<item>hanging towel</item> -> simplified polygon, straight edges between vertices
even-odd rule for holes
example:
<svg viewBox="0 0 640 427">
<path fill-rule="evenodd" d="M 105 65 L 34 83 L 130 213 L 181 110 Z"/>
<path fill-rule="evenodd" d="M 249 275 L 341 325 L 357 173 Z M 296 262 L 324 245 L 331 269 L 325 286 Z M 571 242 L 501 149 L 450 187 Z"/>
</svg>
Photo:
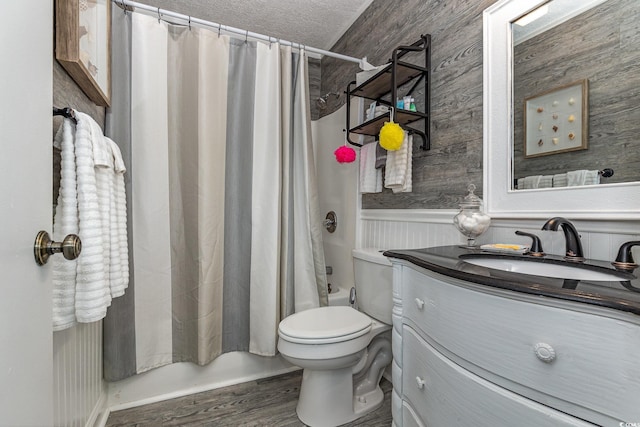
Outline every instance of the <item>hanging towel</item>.
<svg viewBox="0 0 640 427">
<path fill-rule="evenodd" d="M 367 193 L 377 193 L 382 191 L 382 171 L 375 168 L 376 158 L 376 144 L 364 144 L 360 150 L 360 192 L 364 194 Z"/>
<path fill-rule="evenodd" d="M 120 150 L 116 143 L 109 138 L 105 137 L 104 139 L 110 147 L 114 164 L 114 172 L 112 176 L 113 183 L 110 188 L 111 192 L 110 203 L 111 201 L 110 246 L 111 250 L 110 259 L 110 287 L 111 297 L 114 298 L 123 295 L 129 283 L 128 248 L 127 237 L 126 208 L 126 198 L 124 176 L 126 169 Z"/>
<path fill-rule="evenodd" d="M 105 246 L 103 241 L 104 231 L 102 220 L 103 209 L 101 209 L 97 182 L 93 156 L 94 152 L 94 138 L 101 138 L 102 133 L 97 134 L 99 127 L 90 116 L 76 111 L 78 122 L 76 129 L 75 147 L 78 200 L 79 234 L 83 245 L 81 255 L 78 259 L 75 302 L 77 320 L 84 323 L 96 321 L 104 317 L 111 299 L 106 279 L 104 262 Z"/>
<path fill-rule="evenodd" d="M 76 322 L 93 322 L 103 318 L 112 298 L 123 295 L 129 281 L 128 248 L 126 216 L 126 201 L 124 177 L 126 170 L 119 148 L 114 142 L 104 136 L 98 124 L 88 115 L 76 111 L 78 122 L 74 129 L 71 121 L 66 119 L 56 134 L 53 144 L 61 150 L 61 176 L 60 191 L 54 221 L 54 239 L 60 242 L 68 233 L 78 234 L 82 241 L 82 252 L 77 260 L 68 261 L 60 257 L 53 257 L 53 330 L 60 330 L 70 327 Z"/>
<path fill-rule="evenodd" d="M 585 174 L 584 183 L 584 185 L 595 185 L 600 184 L 600 175 L 599 170 L 587 170 Z"/>
<path fill-rule="evenodd" d="M 564 174 L 557 174 L 553 175 L 553 187 L 566 187 L 568 183 L 567 173 L 562 173 Z"/>
<path fill-rule="evenodd" d="M 399 150 L 387 152 L 387 160 L 385 170 L 385 187 L 392 189 L 393 193 L 404 192 L 412 192 L 412 146 L 413 136 L 408 134 L 405 130 L 403 142 Z"/>
<path fill-rule="evenodd" d="M 78 203 L 76 189 L 76 167 L 73 134 L 75 126 L 71 120 L 65 118 L 57 132 L 54 141 L 54 146 L 61 151 L 61 166 L 59 194 L 53 224 L 53 230 L 52 237 L 54 241 L 61 242 L 67 234 L 78 234 Z M 53 282 L 53 313 L 52 318 L 54 331 L 65 329 L 72 326 L 75 322 L 75 284 L 77 260 L 67 260 L 60 256 L 51 257 Z"/>
<path fill-rule="evenodd" d="M 541 176 L 538 184 L 538 188 L 551 188 L 553 185 L 553 175 L 543 175 L 545 176 Z"/>
<path fill-rule="evenodd" d="M 386 165 L 387 155 L 387 150 L 380 146 L 379 142 L 376 142 L 376 159 L 375 168 L 378 169 L 382 168 Z"/>
</svg>

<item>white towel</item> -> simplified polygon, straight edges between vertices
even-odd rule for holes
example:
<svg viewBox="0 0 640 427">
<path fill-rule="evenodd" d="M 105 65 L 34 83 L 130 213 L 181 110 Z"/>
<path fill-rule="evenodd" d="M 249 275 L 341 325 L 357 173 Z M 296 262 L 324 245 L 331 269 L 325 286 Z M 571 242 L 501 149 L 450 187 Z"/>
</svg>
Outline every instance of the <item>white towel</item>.
<svg viewBox="0 0 640 427">
<path fill-rule="evenodd" d="M 585 174 L 584 185 L 595 185 L 600 184 L 600 175 L 599 170 L 587 170 Z"/>
<path fill-rule="evenodd" d="M 114 298 L 123 295 L 128 286 L 129 280 L 128 251 L 127 234 L 126 211 L 126 200 L 124 176 L 126 169 L 120 150 L 116 143 L 110 139 L 105 137 L 105 140 L 111 148 L 114 164 L 113 184 L 110 188 L 111 192 L 111 206 L 110 210 L 111 214 L 110 233 L 111 239 L 110 246 L 111 250 L 110 259 L 110 287 L 111 297 Z"/>
<path fill-rule="evenodd" d="M 412 144 L 413 136 L 405 132 L 404 135 L 404 140 L 399 150 L 387 152 L 387 160 L 385 170 L 385 187 L 391 189 L 394 193 L 403 192 L 412 192 Z"/>
<path fill-rule="evenodd" d="M 370 143 L 362 146 L 360 150 L 360 191 L 362 194 L 369 193 L 377 193 L 382 191 L 382 173 L 381 169 L 375 169 L 376 157 L 376 144 Z"/>
<path fill-rule="evenodd" d="M 98 187 L 93 157 L 94 153 L 93 138 L 103 138 L 101 131 L 97 131 L 98 126 L 91 117 L 83 113 L 76 112 L 77 121 L 75 145 L 78 198 L 79 228 L 79 234 L 83 245 L 82 252 L 79 258 L 76 279 L 76 317 L 79 322 L 87 323 L 99 320 L 104 317 L 111 298 L 105 273 L 104 257 L 105 253 L 104 232 L 102 217 L 104 212 L 100 205 L 100 197 L 98 193 Z"/>
<path fill-rule="evenodd" d="M 57 132 L 54 141 L 54 146 L 61 150 L 61 159 L 60 186 L 53 226 L 52 240 L 59 242 L 68 234 L 78 234 L 78 203 L 76 189 L 76 170 L 73 135 L 74 127 L 72 120 L 65 118 Z M 53 330 L 58 331 L 72 326 L 75 322 L 75 284 L 77 260 L 66 260 L 60 255 L 51 257 L 53 281 L 53 311 L 52 316 Z"/>
<path fill-rule="evenodd" d="M 93 322 L 103 318 L 112 298 L 123 294 L 128 285 L 129 275 L 124 174 L 126 170 L 120 151 L 116 144 L 104 136 L 98 124 L 88 115 L 76 111 L 78 121 L 74 137 L 71 121 L 65 120 L 55 136 L 54 145 L 62 150 L 60 192 L 54 222 L 54 239 L 60 241 L 69 233 L 78 234 L 82 241 L 82 252 L 77 260 L 68 261 L 60 257 L 52 257 L 54 265 L 53 320 L 53 330 L 61 330 L 70 327 L 76 322 Z"/>
<path fill-rule="evenodd" d="M 553 175 L 543 175 L 545 176 L 541 176 L 538 184 L 538 188 L 551 188 L 553 185 Z"/>
<path fill-rule="evenodd" d="M 566 173 L 562 173 L 564 174 L 555 174 L 553 177 L 553 187 L 566 187 L 568 183 L 568 178 Z"/>
<path fill-rule="evenodd" d="M 577 186 L 584 185 L 585 181 L 586 174 L 587 170 L 574 170 L 576 171 L 571 171 L 567 172 L 567 185 L 570 186 Z"/>
</svg>

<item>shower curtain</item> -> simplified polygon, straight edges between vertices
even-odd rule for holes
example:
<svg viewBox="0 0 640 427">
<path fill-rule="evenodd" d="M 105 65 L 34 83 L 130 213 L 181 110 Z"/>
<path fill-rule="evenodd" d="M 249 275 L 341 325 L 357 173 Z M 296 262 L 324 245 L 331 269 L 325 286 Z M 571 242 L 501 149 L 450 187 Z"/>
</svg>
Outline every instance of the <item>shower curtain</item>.
<svg viewBox="0 0 640 427">
<path fill-rule="evenodd" d="M 130 162 L 132 282 L 126 298 L 114 304 L 104 324 L 104 353 L 105 379 L 112 381 L 170 363 L 188 361 L 203 365 L 225 352 L 244 351 L 267 356 L 276 355 L 278 322 L 291 313 L 327 304 L 326 280 L 309 116 L 307 62 L 304 52 L 294 54 L 289 47 L 232 39 L 209 30 L 168 24 L 150 16 L 113 10 L 113 85 L 112 106 L 108 113 L 106 131 L 123 145 Z"/>
</svg>

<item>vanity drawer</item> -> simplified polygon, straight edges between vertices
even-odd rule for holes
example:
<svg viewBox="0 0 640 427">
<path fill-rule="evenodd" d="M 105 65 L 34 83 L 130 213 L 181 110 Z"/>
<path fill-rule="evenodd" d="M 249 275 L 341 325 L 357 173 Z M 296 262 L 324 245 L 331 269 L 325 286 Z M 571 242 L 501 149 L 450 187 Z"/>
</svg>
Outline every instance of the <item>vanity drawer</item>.
<svg viewBox="0 0 640 427">
<path fill-rule="evenodd" d="M 403 376 L 403 392 L 404 398 L 425 426 L 484 426 L 488 427 L 505 426 L 532 427 L 589 426 L 593 425 L 530 400 L 495 385 L 469 372 L 445 357 L 423 340 L 409 327 L 404 326 L 403 343 L 406 349 L 405 353 Z M 409 417 L 408 409 L 403 407 L 403 425 L 421 425 Z"/>
<path fill-rule="evenodd" d="M 407 278 L 403 286 L 403 311 L 406 323 L 414 325 L 431 341 L 451 353 L 451 357 L 470 370 L 487 379 L 547 405 L 582 418 L 601 423 L 617 420 L 640 420 L 640 325 L 593 314 L 589 314 L 486 293 L 442 281 L 437 274 L 424 275 L 412 269 L 406 269 Z"/>
</svg>

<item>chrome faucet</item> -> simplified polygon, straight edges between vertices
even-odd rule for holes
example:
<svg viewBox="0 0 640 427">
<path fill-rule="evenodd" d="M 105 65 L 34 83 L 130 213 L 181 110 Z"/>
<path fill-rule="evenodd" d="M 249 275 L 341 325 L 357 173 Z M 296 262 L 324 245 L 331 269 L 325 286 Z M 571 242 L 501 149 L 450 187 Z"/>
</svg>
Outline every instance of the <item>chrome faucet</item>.
<svg viewBox="0 0 640 427">
<path fill-rule="evenodd" d="M 630 241 L 622 244 L 619 249 L 616 259 L 612 264 L 615 268 L 619 270 L 628 271 L 632 272 L 638 266 L 634 261 L 631 251 L 632 246 L 640 246 L 640 241 Z"/>
<path fill-rule="evenodd" d="M 564 233 L 566 246 L 566 253 L 565 258 L 567 261 L 580 262 L 584 261 L 583 251 L 579 234 L 573 224 L 567 219 L 560 217 L 555 217 L 550 219 L 543 225 L 542 230 L 546 230 L 557 231 L 559 226 L 561 226 Z"/>
</svg>

